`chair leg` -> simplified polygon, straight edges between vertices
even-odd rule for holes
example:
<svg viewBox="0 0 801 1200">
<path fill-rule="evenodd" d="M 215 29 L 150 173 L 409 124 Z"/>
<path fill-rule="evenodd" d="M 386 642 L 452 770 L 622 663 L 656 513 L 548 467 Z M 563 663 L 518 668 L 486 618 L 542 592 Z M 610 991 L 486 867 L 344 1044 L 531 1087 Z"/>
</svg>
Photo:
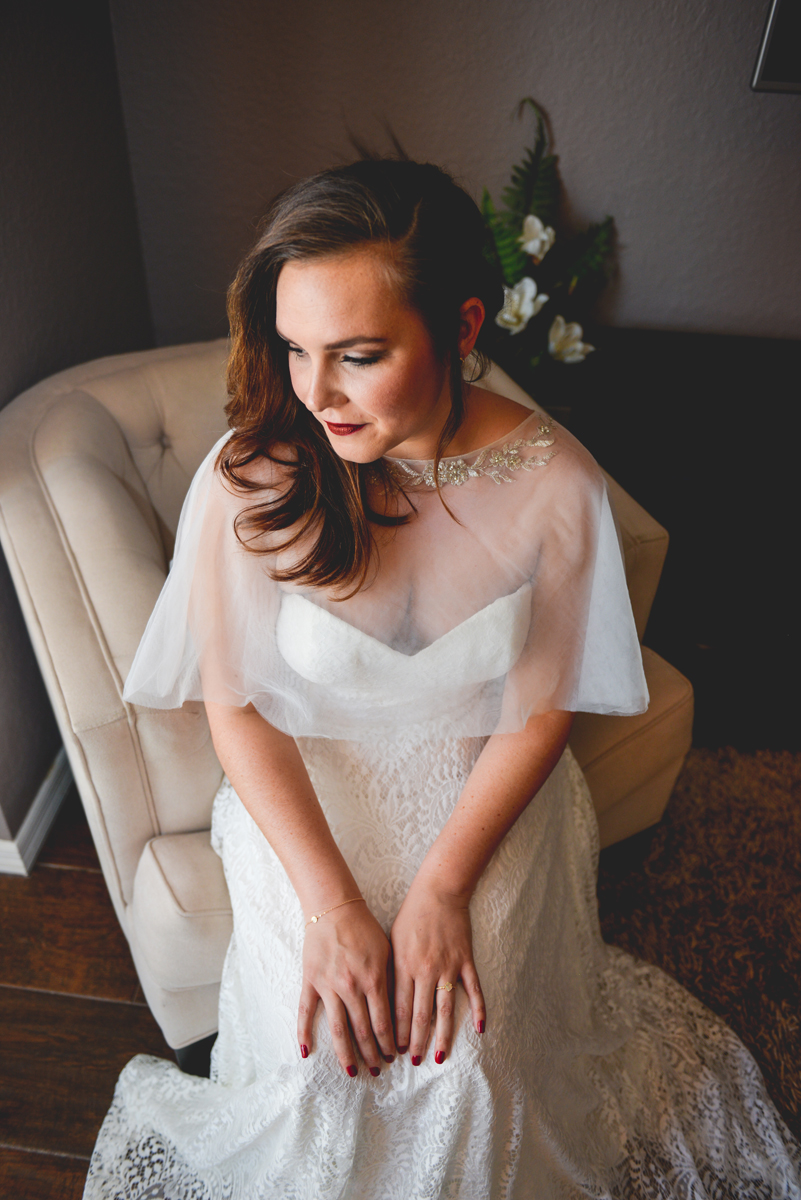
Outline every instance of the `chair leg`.
<svg viewBox="0 0 801 1200">
<path fill-rule="evenodd" d="M 179 1066 L 183 1072 L 195 1076 L 208 1078 L 210 1073 L 210 1058 L 212 1049 L 217 1037 L 217 1032 L 188 1045 L 177 1049 L 174 1052 Z"/>
</svg>

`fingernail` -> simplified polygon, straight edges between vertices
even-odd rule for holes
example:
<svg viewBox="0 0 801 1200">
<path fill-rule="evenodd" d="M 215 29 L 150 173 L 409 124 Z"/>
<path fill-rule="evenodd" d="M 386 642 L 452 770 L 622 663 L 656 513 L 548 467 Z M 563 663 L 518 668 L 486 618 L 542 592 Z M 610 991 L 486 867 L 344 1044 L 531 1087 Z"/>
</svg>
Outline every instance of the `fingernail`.
<svg viewBox="0 0 801 1200">
<path fill-rule="evenodd" d="M 357 1067 L 351 1063 L 347 1068 L 347 1073 L 351 1078 L 356 1077 L 357 1073 Z"/>
<path fill-rule="evenodd" d="M 445 1058 L 445 1052 L 441 1050 L 438 1050 L 435 1055 L 435 1062 L 440 1065 L 444 1062 Z"/>
<path fill-rule="evenodd" d="M 408 1045 L 403 1045 L 405 1046 L 399 1046 L 398 1049 L 398 1053 L 402 1055 L 406 1053 L 408 1049 Z"/>
<path fill-rule="evenodd" d="M 380 1074 L 380 1067 L 370 1067 L 370 1074 L 374 1077 L 378 1077 Z"/>
<path fill-rule="evenodd" d="M 308 1047 L 303 1043 L 300 1048 L 301 1055 L 303 1059 L 307 1059 L 309 1052 Z"/>
<path fill-rule="evenodd" d="M 390 1064 L 395 1061 L 394 1060 L 395 1056 L 390 1054 L 391 1055 L 386 1055 L 382 1056 L 384 1057 L 386 1063 Z"/>
<path fill-rule="evenodd" d="M 411 1061 L 413 1066 L 419 1066 L 422 1060 L 421 1056 L 417 1055 L 412 1057 Z"/>
<path fill-rule="evenodd" d="M 478 1033 L 483 1034 L 485 1030 L 485 1021 L 481 1019 L 478 1023 Z"/>
</svg>

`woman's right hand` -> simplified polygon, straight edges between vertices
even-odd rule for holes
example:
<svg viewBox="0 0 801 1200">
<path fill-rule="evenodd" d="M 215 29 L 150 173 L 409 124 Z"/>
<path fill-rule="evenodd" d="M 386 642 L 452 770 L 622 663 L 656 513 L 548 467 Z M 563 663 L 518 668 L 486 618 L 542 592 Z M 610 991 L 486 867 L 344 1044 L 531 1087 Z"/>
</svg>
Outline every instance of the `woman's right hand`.
<svg viewBox="0 0 801 1200">
<path fill-rule="evenodd" d="M 303 978 L 298 1017 L 298 1040 L 303 1058 L 313 1049 L 313 1022 L 320 1000 L 324 1005 L 335 1051 L 343 1069 L 352 1077 L 358 1073 L 356 1047 L 373 1075 L 379 1075 L 381 1058 L 391 1063 L 396 1053 L 389 998 L 388 977 L 391 949 L 387 936 L 364 902 L 345 905 L 324 915 L 317 923 L 307 925 L 303 954 Z"/>
<path fill-rule="evenodd" d="M 391 944 L 364 902 L 345 903 L 358 894 L 358 887 L 334 839 L 294 739 L 266 722 L 251 704 L 241 707 L 205 702 L 215 750 L 234 789 L 281 862 L 306 913 L 328 909 L 318 922 L 306 926 L 303 959 L 303 978 L 298 1017 L 298 1040 L 304 1058 L 313 1047 L 313 1021 L 320 999 L 325 1007 L 335 1049 L 343 1069 L 351 1075 L 357 1074 L 356 1046 L 372 1072 L 378 1074 L 381 1054 L 390 1061 L 395 1053 L 387 980 Z"/>
</svg>

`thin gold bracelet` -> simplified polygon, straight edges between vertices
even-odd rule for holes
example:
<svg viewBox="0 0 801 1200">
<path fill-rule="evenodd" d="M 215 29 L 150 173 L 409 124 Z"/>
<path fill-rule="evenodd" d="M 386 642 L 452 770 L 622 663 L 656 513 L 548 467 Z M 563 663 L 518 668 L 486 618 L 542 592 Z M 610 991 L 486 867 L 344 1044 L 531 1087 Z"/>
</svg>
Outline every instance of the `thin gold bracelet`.
<svg viewBox="0 0 801 1200">
<path fill-rule="evenodd" d="M 358 902 L 363 901 L 364 897 L 357 897 L 343 902 L 319 913 L 313 915 L 306 923 L 306 928 L 310 924 L 314 924 L 318 922 L 321 917 L 337 909 L 346 905 Z"/>
</svg>

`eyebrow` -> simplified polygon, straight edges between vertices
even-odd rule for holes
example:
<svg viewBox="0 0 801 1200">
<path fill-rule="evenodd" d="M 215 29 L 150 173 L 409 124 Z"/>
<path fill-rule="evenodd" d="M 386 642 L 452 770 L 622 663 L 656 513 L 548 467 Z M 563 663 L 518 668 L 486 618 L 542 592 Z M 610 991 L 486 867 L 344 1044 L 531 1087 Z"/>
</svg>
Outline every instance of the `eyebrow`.
<svg viewBox="0 0 801 1200">
<path fill-rule="evenodd" d="M 346 349 L 359 344 L 367 344 L 382 345 L 388 342 L 388 338 L 363 335 L 359 335 L 354 337 L 337 342 L 325 345 L 324 349 L 328 351 Z M 292 344 L 292 339 L 285 337 L 276 327 L 276 332 L 281 339 L 286 342 Z"/>
</svg>

